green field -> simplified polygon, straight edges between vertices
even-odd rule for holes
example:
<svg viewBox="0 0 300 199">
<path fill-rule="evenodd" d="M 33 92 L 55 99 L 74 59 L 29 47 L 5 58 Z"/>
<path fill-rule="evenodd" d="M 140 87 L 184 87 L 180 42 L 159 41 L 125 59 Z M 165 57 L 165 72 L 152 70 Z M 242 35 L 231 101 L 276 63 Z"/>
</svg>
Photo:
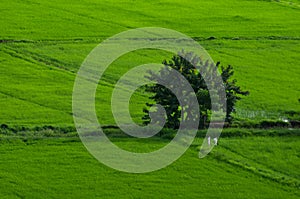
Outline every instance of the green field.
<svg viewBox="0 0 300 199">
<path fill-rule="evenodd" d="M 300 174 L 299 169 L 299 138 L 291 137 L 250 137 L 248 138 L 238 138 L 222 139 L 219 146 L 208 156 L 203 159 L 198 159 L 198 139 L 192 146 L 180 159 L 166 168 L 148 174 L 130 174 L 117 171 L 102 165 L 89 154 L 77 138 L 54 138 L 38 140 L 27 139 L 25 143 L 19 139 L 2 139 L 0 147 L 1 156 L 0 169 L 0 198 L 7 198 L 121 198 L 233 198 L 299 198 Z M 138 152 L 151 151 L 164 145 L 166 141 L 155 139 L 144 141 L 133 139 L 118 139 L 114 138 L 113 142 L 123 148 Z"/>
<path fill-rule="evenodd" d="M 135 28 L 146 27 L 162 27 L 179 31 L 194 39 L 206 49 L 215 62 L 233 66 L 235 73 L 234 77 L 243 90 L 249 90 L 251 94 L 237 103 L 235 116 L 237 120 L 258 121 L 269 119 L 280 120 L 285 118 L 287 111 L 300 113 L 300 59 L 300 0 L 294 0 L 193 0 L 186 2 L 179 0 L 156 0 L 152 1 L 120 0 L 66 0 L 62 1 L 13 0 L 0 2 L 0 141 L 0 198 L 300 198 L 300 144 L 299 133 L 283 133 L 279 136 L 280 132 L 289 132 L 289 129 L 277 129 L 274 134 L 260 129 L 261 133 L 248 134 L 246 129 L 226 129 L 218 144 L 207 157 L 199 160 L 198 155 L 202 138 L 197 138 L 185 154 L 171 165 L 158 171 L 144 174 L 132 174 L 116 171 L 100 163 L 89 154 L 74 132 L 61 133 L 50 129 L 55 127 L 74 128 L 72 109 L 72 94 L 75 77 L 82 63 L 91 50 L 104 40 L 120 32 Z M 126 54 L 112 63 L 100 81 L 96 95 L 96 111 L 101 125 L 115 125 L 111 110 L 110 99 L 115 84 L 122 75 L 132 68 L 145 63 L 158 63 L 171 58 L 170 53 L 155 50 L 143 49 Z M 164 146 L 170 140 L 157 137 L 148 139 L 123 138 L 125 137 L 111 138 L 116 145 L 129 151 L 148 152 Z M 150 95 L 139 89 L 131 98 L 130 111 L 134 121 L 141 123 L 142 111 Z M 47 124 L 50 128 L 40 129 Z M 117 130 L 111 130 L 112 137 Z M 7 132 L 6 124 L 11 129 Z"/>
<path fill-rule="evenodd" d="M 192 1 L 185 3 L 178 1 L 156 1 L 152 2 L 142 1 L 121 1 L 117 2 L 105 1 L 49 1 L 19 1 L 1 2 L 1 7 L 0 54 L 1 72 L 0 102 L 1 108 L 0 123 L 23 125 L 41 125 L 45 124 L 60 125 L 72 125 L 71 95 L 76 72 L 87 55 L 98 43 L 113 35 L 131 28 L 154 26 L 174 29 L 196 39 L 210 54 L 215 61 L 233 65 L 235 69 L 235 77 L 243 88 L 250 91 L 250 96 L 242 100 L 237 106 L 237 117 L 255 119 L 267 118 L 278 119 L 283 117 L 285 111 L 300 111 L 299 97 L 300 99 L 299 47 L 300 42 L 299 1 L 245 1 L 226 1 L 218 0 L 213 2 L 209 1 Z M 98 114 L 102 124 L 114 124 L 110 110 L 110 94 L 114 84 L 122 74 L 132 67 L 151 61 L 160 63 L 165 59 L 170 59 L 169 55 L 158 52 L 150 52 L 137 51 L 126 55 L 116 61 L 105 74 L 103 85 L 97 94 L 100 98 Z M 137 94 L 132 103 L 137 105 L 131 113 L 136 121 L 140 121 L 145 100 L 147 100 L 143 94 Z M 213 36 L 213 40 L 206 39 Z"/>
</svg>

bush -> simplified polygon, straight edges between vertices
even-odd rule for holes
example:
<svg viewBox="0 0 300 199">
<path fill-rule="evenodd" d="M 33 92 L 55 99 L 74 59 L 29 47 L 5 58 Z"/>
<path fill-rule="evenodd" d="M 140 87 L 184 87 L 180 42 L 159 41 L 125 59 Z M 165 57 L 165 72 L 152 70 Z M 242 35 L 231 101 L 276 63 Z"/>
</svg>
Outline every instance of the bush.
<svg viewBox="0 0 300 199">
<path fill-rule="evenodd" d="M 290 123 L 293 129 L 294 128 L 300 128 L 300 121 L 296 120 L 291 120 Z"/>
<path fill-rule="evenodd" d="M 289 127 L 289 124 L 290 123 L 286 122 L 279 120 L 275 121 L 277 120 L 264 120 L 260 122 L 260 128 L 270 128 L 277 127 L 284 128 Z"/>
</svg>

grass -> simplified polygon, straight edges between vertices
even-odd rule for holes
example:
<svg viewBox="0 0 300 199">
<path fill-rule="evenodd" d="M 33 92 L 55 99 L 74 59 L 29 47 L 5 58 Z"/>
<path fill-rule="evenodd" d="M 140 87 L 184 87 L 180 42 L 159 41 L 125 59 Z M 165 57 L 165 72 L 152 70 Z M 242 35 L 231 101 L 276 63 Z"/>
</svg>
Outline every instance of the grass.
<svg viewBox="0 0 300 199">
<path fill-rule="evenodd" d="M 299 147 L 297 147 L 298 141 L 293 137 L 287 137 L 283 138 L 275 137 L 269 137 L 267 143 L 265 143 L 267 138 L 253 137 L 245 139 L 242 143 L 240 140 L 233 139 L 229 139 L 223 144 L 225 149 L 229 150 L 235 153 L 248 159 L 256 162 L 265 165 L 271 169 L 295 178 L 299 179 L 300 175 L 297 171 L 297 167 L 299 166 Z M 260 150 L 260 153 L 256 152 Z"/>
<path fill-rule="evenodd" d="M 278 36 L 299 37 L 299 23 L 297 19 L 299 12 L 299 1 L 294 1 L 294 5 L 272 1 L 245 1 L 231 0 L 230 2 L 221 0 L 213 1 L 192 1 L 185 3 L 179 0 L 171 1 L 163 1 L 159 0 L 154 2 L 142 1 L 134 2 L 134 6 L 128 1 L 119 1 L 117 2 L 105 1 L 98 2 L 93 0 L 79 1 L 38 1 L 31 0 L 25 1 L 15 1 L 8 3 L 2 2 L 2 13 L 1 24 L 3 25 L 0 34 L 5 39 L 26 39 L 30 40 L 59 39 L 74 39 L 107 37 L 113 35 L 129 28 L 149 26 L 156 26 L 174 29 L 185 33 L 191 36 L 202 37 L 216 36 L 217 37 L 233 37 L 244 36 L 249 37 L 272 36 Z"/>
<path fill-rule="evenodd" d="M 145 198 L 149 197 L 170 198 L 193 198 L 197 197 L 206 198 L 216 197 L 229 198 L 295 198 L 299 197 L 299 187 L 288 185 L 281 181 L 277 181 L 272 178 L 267 178 L 261 173 L 250 170 L 231 163 L 231 159 L 238 161 L 241 156 L 247 161 L 243 164 L 256 163 L 251 166 L 258 170 L 266 169 L 271 170 L 273 175 L 282 175 L 288 179 L 292 179 L 299 183 L 299 163 L 297 154 L 299 153 L 299 140 L 294 137 L 268 138 L 270 137 L 252 137 L 250 138 L 240 138 L 220 139 L 220 145 L 214 149 L 212 154 L 203 159 L 198 159 L 198 139 L 194 144 L 181 158 L 166 168 L 148 174 L 128 174 L 111 169 L 101 164 L 89 154 L 77 138 L 45 139 L 35 140 L 27 138 L 26 142 L 19 139 L 2 139 L 0 147 L 1 154 L 0 171 L 0 191 L 1 198 L 13 198 L 17 197 L 28 198 L 58 198 L 63 197 L 82 198 L 120 198 Z M 149 139 L 142 141 L 138 139 L 112 138 L 113 142 L 123 148 L 138 152 L 151 151 L 164 145 L 166 141 L 154 139 Z M 237 154 L 232 156 L 228 146 Z M 287 148 L 289 156 L 281 152 Z M 219 158 L 220 152 L 225 158 Z M 254 147 L 258 142 L 260 147 Z M 256 159 L 254 154 L 259 154 Z M 266 154 L 267 158 L 263 158 Z"/>
<path fill-rule="evenodd" d="M 198 159 L 198 151 L 202 138 L 197 138 L 185 155 L 168 167 L 151 173 L 143 174 L 129 174 L 116 171 L 101 164 L 89 154 L 74 133 L 70 133 L 74 127 L 72 115 L 72 90 L 76 74 L 82 62 L 91 50 L 106 38 L 125 30 L 146 26 L 170 28 L 181 32 L 193 38 L 206 49 L 214 60 L 233 65 L 238 83 L 244 90 L 249 90 L 251 95 L 238 102 L 236 118 L 250 120 L 275 119 L 283 119 L 286 111 L 300 112 L 299 68 L 300 38 L 300 0 L 265 1 L 261 0 L 200 1 L 194 0 L 187 3 L 179 0 L 132 1 L 128 0 L 109 1 L 81 0 L 51 1 L 21 0 L 0 1 L 1 19 L 0 44 L 0 124 L 7 124 L 18 133 L 0 129 L 0 198 L 121 198 L 150 198 L 154 197 L 169 198 L 299 198 L 299 137 L 296 131 L 278 130 L 226 129 L 218 146 L 205 159 Z M 138 65 L 152 62 L 159 63 L 171 57 L 169 53 L 153 50 L 140 50 L 123 55 L 109 67 L 101 80 L 96 93 L 96 110 L 100 123 L 104 125 L 114 125 L 110 102 L 111 93 L 117 80 L 130 69 Z M 117 145 L 129 151 L 146 152 L 159 148 L 168 143 L 167 139 L 154 138 L 145 140 L 123 137 L 110 139 Z M 142 109 L 149 96 L 139 89 L 130 99 L 130 111 L 134 121 L 141 124 Z M 57 128 L 66 132 L 63 136 L 56 132 Z M 111 137 L 119 130 L 110 130 Z M 23 126 L 34 130 L 29 132 Z M 171 133 L 163 137 L 172 137 Z M 43 128 L 46 124 L 52 126 Z M 252 135 L 264 135 L 258 137 Z"/>
<path fill-rule="evenodd" d="M 297 45 L 298 41 L 275 41 L 239 40 L 235 41 L 221 40 L 215 41 L 205 41 L 201 42 L 215 60 L 221 60 L 225 64 L 230 64 L 234 66 L 235 70 L 235 77 L 243 88 L 250 91 L 250 96 L 244 98 L 237 106 L 237 117 L 255 119 L 269 118 L 278 119 L 283 117 L 285 111 L 300 111 L 300 105 L 297 100 L 299 96 L 300 89 L 295 85 L 299 85 L 298 61 L 297 57 L 299 50 Z M 45 80 L 36 78 L 30 82 L 28 86 L 20 85 L 18 90 L 11 88 L 12 83 L 7 72 L 16 73 L 18 66 L 20 72 L 25 69 L 25 64 L 29 69 L 39 67 L 44 72 L 44 76 L 48 76 L 49 68 L 62 74 L 62 79 L 51 79 L 52 84 L 45 90 L 55 106 L 61 106 L 60 109 L 70 113 L 71 96 L 74 78 L 79 67 L 85 56 L 97 43 L 67 44 L 45 44 L 41 43 L 27 44 L 17 44 L 6 44 L 4 52 L 11 53 L 10 57 L 4 53 L 2 57 L 2 65 L 6 66 L 1 74 L 3 83 L 9 85 L 5 88 L 1 88 L 3 93 L 22 98 L 29 101 L 33 100 L 32 93 L 36 96 L 41 96 L 35 100 L 48 107 L 50 100 L 46 103 L 39 99 L 45 97 L 44 92 L 40 93 L 40 85 L 44 85 Z M 137 51 L 126 55 L 120 58 L 109 67 L 102 80 L 102 85 L 98 88 L 99 104 L 98 114 L 104 124 L 113 124 L 112 115 L 108 110 L 110 110 L 110 98 L 113 86 L 122 75 L 131 68 L 141 64 L 153 62 L 160 63 L 160 61 L 171 57 L 166 53 L 143 51 Z M 139 122 L 142 115 L 142 110 L 147 99 L 147 95 L 141 93 L 135 97 L 135 106 L 132 112 L 133 117 Z M 30 107 L 25 113 L 31 114 L 32 109 Z M 6 115 L 4 119 L 13 119 Z M 57 93 L 58 88 L 62 93 Z M 42 117 L 36 118 L 47 120 Z M 32 91 L 27 91 L 29 87 Z M 10 110 L 7 112 L 14 112 Z"/>
<path fill-rule="evenodd" d="M 1 110 L 0 123 L 23 125 L 64 124 L 72 125 L 71 108 L 71 96 L 76 73 L 87 54 L 102 40 L 117 33 L 134 27 L 155 26 L 170 28 L 180 31 L 194 38 L 206 48 L 215 61 L 219 60 L 224 64 L 232 64 L 235 68 L 235 77 L 243 88 L 250 91 L 250 95 L 237 104 L 237 117 L 242 118 L 259 119 L 266 118 L 279 119 L 283 117 L 285 111 L 300 111 L 300 105 L 297 101 L 300 96 L 299 84 L 300 78 L 298 71 L 299 36 L 299 2 L 295 1 L 291 4 L 286 1 L 230 1 L 192 1 L 185 4 L 179 1 L 157 1 L 149 3 L 145 1 L 135 2 L 134 9 L 126 0 L 115 4 L 108 1 L 97 2 L 89 0 L 84 2 L 78 1 L 67 2 L 27 1 L 13 1 L 1 5 L 2 11 L 0 38 L 1 67 L 0 76 L 1 80 L 0 97 L 1 107 L 7 107 Z M 156 51 L 137 51 L 126 55 L 115 61 L 106 72 L 97 94 L 99 102 L 97 112 L 102 124 L 115 124 L 110 110 L 110 94 L 116 81 L 129 69 L 140 64 L 152 62 L 159 63 L 163 60 L 170 58 L 169 54 Z M 132 99 L 131 113 L 135 121 L 140 123 L 144 104 L 147 99 L 147 95 L 138 92 Z M 205 40 L 213 36 L 214 40 Z"/>
</svg>

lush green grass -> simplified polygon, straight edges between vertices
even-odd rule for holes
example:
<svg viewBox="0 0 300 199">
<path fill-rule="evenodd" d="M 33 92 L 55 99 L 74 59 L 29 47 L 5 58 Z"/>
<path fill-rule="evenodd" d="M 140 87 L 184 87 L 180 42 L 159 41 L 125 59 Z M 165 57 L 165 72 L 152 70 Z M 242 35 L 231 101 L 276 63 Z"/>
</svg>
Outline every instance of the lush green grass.
<svg viewBox="0 0 300 199">
<path fill-rule="evenodd" d="M 300 111 L 300 106 L 297 100 L 300 92 L 297 85 L 300 84 L 300 80 L 298 70 L 298 59 L 295 59 L 299 53 L 297 45 L 298 41 L 274 41 L 238 40 L 230 41 L 225 39 L 213 41 L 200 41 L 209 52 L 215 60 L 224 60 L 223 64 L 230 64 L 234 65 L 236 74 L 235 77 L 243 88 L 250 91 L 251 95 L 242 100 L 237 107 L 237 116 L 248 118 L 267 118 L 271 117 L 277 119 L 282 115 L 282 112 L 291 110 Z M 24 102 L 33 100 L 32 93 L 38 98 L 35 100 L 47 107 L 50 101 L 54 106 L 61 105 L 60 109 L 70 113 L 71 103 L 72 82 L 75 77 L 75 73 L 84 59 L 86 55 L 97 43 L 87 43 L 83 42 L 78 44 L 51 44 L 47 43 L 19 44 L 8 44 L 3 47 L 3 51 L 10 53 L 11 57 L 3 53 L 2 60 L 3 71 L 2 76 L 3 85 L 8 85 L 0 89 L 4 93 L 19 98 L 22 96 Z M 140 64 L 154 62 L 158 63 L 162 60 L 171 57 L 166 53 L 144 50 L 129 54 L 120 58 L 110 66 L 102 80 L 103 84 L 98 88 L 99 106 L 98 112 L 103 124 L 110 124 L 114 123 L 110 109 L 110 98 L 114 83 L 127 71 L 131 68 Z M 52 98 L 45 103 L 39 99 L 45 97 L 45 92 L 39 92 L 40 85 L 44 85 L 45 79 L 34 78 L 28 85 L 20 84 L 18 89 L 12 89 L 13 84 L 8 74 L 20 73 L 26 68 L 43 68 L 44 76 L 48 76 L 47 72 L 50 66 L 52 70 L 61 72 L 62 79 L 53 78 L 50 80 L 53 86 L 44 87 L 44 91 Z M 142 94 L 136 96 L 132 114 L 138 122 L 142 115 L 142 109 L 147 98 Z M 1 121 L 11 123 L 12 116 L 21 117 L 14 111 L 17 107 L 11 109 L 6 111 L 13 116 L 3 115 L 7 121 L 3 120 Z M 27 118 L 34 109 L 30 107 L 24 110 L 23 119 L 19 124 L 33 123 L 27 122 Z M 37 124 L 43 123 L 47 120 L 52 124 L 51 120 L 45 119 L 45 117 L 37 117 Z M 69 82 L 65 82 L 64 74 L 66 75 Z M 56 120 L 55 114 L 49 119 Z M 65 118 L 61 123 L 67 122 Z M 58 93 L 58 89 L 64 91 Z M 26 91 L 31 88 L 30 92 Z"/>
<path fill-rule="evenodd" d="M 4 47 L 4 53 L 0 51 L 1 57 L 0 59 L 1 67 L 0 71 L 2 87 L 0 88 L 1 100 L 4 108 L 1 110 L 0 123 L 19 125 L 42 125 L 46 124 L 57 125 L 72 125 L 72 93 L 73 85 L 76 75 L 72 69 L 72 63 L 68 64 L 44 57 L 39 58 L 35 55 L 24 50 L 25 54 L 20 54 L 19 51 L 11 48 Z M 108 71 L 102 79 L 97 90 L 97 101 L 96 108 L 101 124 L 113 124 L 114 122 L 111 110 L 110 100 L 114 85 L 121 76 L 131 68 L 137 65 L 148 62 L 153 60 L 154 55 L 157 56 L 156 60 L 162 60 L 161 56 L 156 52 L 149 51 L 152 57 L 145 56 L 148 51 L 144 51 L 137 53 L 132 53 L 117 60 L 112 66 L 108 68 Z M 143 114 L 142 110 L 148 97 L 145 93 L 136 93 L 131 99 L 132 106 L 130 106 L 132 115 L 139 123 Z M 80 63 L 76 63 L 76 71 Z"/>
<path fill-rule="evenodd" d="M 205 47 L 215 61 L 233 65 L 235 69 L 235 77 L 243 88 L 250 91 L 250 95 L 237 104 L 237 117 L 254 119 L 269 118 L 281 118 L 284 111 L 300 111 L 300 105 L 297 101 L 300 96 L 299 54 L 300 50 L 300 0 L 286 1 L 236 0 L 224 1 L 192 0 L 187 3 L 180 0 L 133 1 L 129 0 L 108 1 L 82 0 L 50 1 L 22 0 L 0 1 L 1 18 L 0 41 L 0 122 L 12 126 L 73 126 L 72 111 L 72 91 L 76 73 L 85 57 L 98 43 L 115 34 L 128 29 L 149 26 L 171 28 L 192 37 Z M 299 136 L 265 137 L 222 138 L 219 145 L 205 159 L 198 159 L 199 144 L 203 141 L 198 137 L 184 156 L 167 168 L 147 174 L 129 174 L 116 171 L 101 164 L 89 154 L 78 139 L 67 134 L 65 138 L 46 138 L 42 136 L 58 136 L 51 128 L 37 129 L 38 133 L 22 131 L 17 134 L 20 138 L 0 134 L 0 198 L 121 198 L 218 198 L 299 198 L 300 179 L 299 166 Z M 117 80 L 128 70 L 138 65 L 152 62 L 159 63 L 164 59 L 171 58 L 169 53 L 150 50 L 140 50 L 121 57 L 108 68 L 98 87 L 96 109 L 101 124 L 109 125 L 115 123 L 110 110 L 111 93 Z M 168 141 L 157 138 L 147 139 L 112 138 L 117 145 L 129 151 L 146 152 L 162 147 Z M 141 122 L 142 108 L 149 97 L 139 90 L 131 99 L 130 111 L 134 121 Z M 248 131 L 237 129 L 234 134 L 247 135 Z M 226 135 L 233 135 L 227 130 Z M 286 130 L 286 135 L 292 135 Z"/>
<path fill-rule="evenodd" d="M 28 124 L 37 124 L 46 123 L 59 124 L 70 123 L 72 122 L 71 113 L 71 98 L 74 75 L 55 68 L 44 67 L 43 65 L 28 62 L 18 58 L 13 57 L 0 51 L 1 57 L 1 65 L 0 69 L 1 79 L 1 89 L 0 93 L 1 97 L 1 123 Z"/>
<path fill-rule="evenodd" d="M 241 1 L 237 0 L 225 1 L 221 0 L 211 1 L 195 1 L 183 2 L 179 0 L 134 1 L 94 1 L 96 0 L 75 1 L 67 0 L 62 2 L 58 0 L 52 1 L 40 1 L 30 0 L 22 1 L 15 0 L 8 2 L 1 2 L 1 21 L 2 27 L 0 32 L 1 38 L 38 40 L 51 39 L 72 39 L 108 37 L 126 29 L 131 28 L 149 26 L 156 26 L 169 28 L 178 30 L 191 36 L 204 37 L 214 36 L 221 37 L 231 37 L 243 36 L 250 37 L 273 36 L 278 36 L 299 37 L 299 1 L 294 1 L 293 5 L 286 3 L 287 1 L 278 2 L 274 1 Z"/>
<path fill-rule="evenodd" d="M 299 141 L 298 137 L 281 137 L 271 138 L 267 137 L 235 138 L 220 139 L 220 145 L 214 149 L 212 153 L 203 159 L 198 159 L 198 145 L 201 140 L 196 140 L 193 146 L 178 160 L 166 168 L 148 174 L 129 174 L 116 171 L 101 164 L 89 154 L 77 138 L 58 138 L 36 140 L 30 139 L 22 140 L 11 138 L 2 138 L 0 146 L 1 159 L 0 164 L 0 198 L 59 198 L 63 197 L 70 198 L 143 198 L 155 197 L 162 198 L 265 198 L 299 198 L 299 190 Z M 164 145 L 167 141 L 157 139 L 143 140 L 136 139 L 114 138 L 113 142 L 125 149 L 138 152 L 151 151 Z M 284 180 L 277 180 L 276 176 L 283 176 Z M 268 171 L 269 176 L 264 175 Z M 289 184 L 286 182 L 294 182 Z"/>
<path fill-rule="evenodd" d="M 235 77 L 243 88 L 250 91 L 250 96 L 242 100 L 237 106 L 237 116 L 243 118 L 281 118 L 284 111 L 300 111 L 300 105 L 297 101 L 300 96 L 299 86 L 300 82 L 299 69 L 299 31 L 300 23 L 298 19 L 300 12 L 299 1 L 279 1 L 199 1 L 192 1 L 185 3 L 178 1 L 133 1 L 121 1 L 115 2 L 105 1 L 97 2 L 92 0 L 82 1 L 13 1 L 1 3 L 1 21 L 0 39 L 4 40 L 0 45 L 1 80 L 0 95 L 0 104 L 2 108 L 0 114 L 0 123 L 23 125 L 63 124 L 72 125 L 71 108 L 71 97 L 74 79 L 77 71 L 87 54 L 103 39 L 130 28 L 149 26 L 156 26 L 170 28 L 180 31 L 194 38 L 207 49 L 213 59 L 235 67 Z M 122 57 L 113 64 L 106 73 L 97 94 L 98 98 L 97 112 L 102 124 L 114 124 L 110 108 L 110 98 L 114 83 L 129 69 L 142 63 L 159 62 L 170 57 L 167 53 L 144 51 L 139 51 Z M 137 93 L 132 99 L 131 111 L 135 121 L 141 122 L 143 104 L 148 99 L 143 93 Z M 205 40 L 213 35 L 214 40 Z"/>
<path fill-rule="evenodd" d="M 222 145 L 226 152 L 226 149 L 231 151 L 241 156 L 250 160 L 266 166 L 273 170 L 281 173 L 287 176 L 292 177 L 299 179 L 300 177 L 298 169 L 299 163 L 299 159 L 300 149 L 298 145 L 299 138 L 291 137 L 270 137 L 266 138 L 255 137 L 247 138 L 242 141 L 237 139 L 226 139 Z"/>
<path fill-rule="evenodd" d="M 292 85 L 300 85 L 299 61 L 297 58 L 300 52 L 299 45 L 299 40 L 240 40 L 232 41 L 225 40 L 221 41 L 208 42 L 203 45 L 207 48 L 214 60 L 224 60 L 224 63 L 233 65 L 235 69 L 235 76 L 242 88 L 250 91 L 250 95 L 244 98 L 237 106 L 237 115 L 243 117 L 259 117 L 264 118 L 274 116 L 278 113 L 290 110 L 300 111 L 300 103 L 297 102 L 300 95 L 300 88 Z"/>
</svg>

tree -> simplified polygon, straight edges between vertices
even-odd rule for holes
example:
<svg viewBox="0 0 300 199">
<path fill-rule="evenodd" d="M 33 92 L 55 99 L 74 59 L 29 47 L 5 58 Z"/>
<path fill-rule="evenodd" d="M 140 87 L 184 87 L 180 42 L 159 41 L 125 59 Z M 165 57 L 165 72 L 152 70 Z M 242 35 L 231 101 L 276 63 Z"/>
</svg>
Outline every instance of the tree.
<svg viewBox="0 0 300 199">
<path fill-rule="evenodd" d="M 203 61 L 197 56 L 192 53 L 186 53 L 182 51 L 172 57 L 170 61 L 163 60 L 164 68 L 159 73 L 155 73 L 152 71 L 148 71 L 148 75 L 145 77 L 158 83 L 145 86 L 145 90 L 153 95 L 149 98 L 157 104 L 160 104 L 165 109 L 166 119 L 165 127 L 169 128 L 178 129 L 181 120 L 194 120 L 195 115 L 190 107 L 181 107 L 178 100 L 172 91 L 164 86 L 160 85 L 167 79 L 169 79 L 172 88 L 181 87 L 181 82 L 176 79 L 173 80 L 171 76 L 171 69 L 174 69 L 186 78 L 191 86 L 196 96 L 199 103 L 200 116 L 199 121 L 199 127 L 203 128 L 205 123 L 210 117 L 212 107 L 211 102 L 212 97 L 221 93 L 217 90 L 213 92 L 208 90 L 207 85 L 204 79 L 209 80 L 213 71 L 220 70 L 221 75 L 226 93 L 226 101 L 227 105 L 226 114 L 226 121 L 229 122 L 233 119 L 231 113 L 235 111 L 234 107 L 237 101 L 241 99 L 241 96 L 250 94 L 248 91 L 242 91 L 240 87 L 236 85 L 236 80 L 232 79 L 233 73 L 233 67 L 229 65 L 227 67 L 221 66 L 219 61 L 216 65 L 207 61 Z M 150 123 L 150 119 L 149 114 L 153 112 L 153 115 L 157 114 L 159 110 L 153 110 L 149 111 L 149 107 L 153 105 L 152 103 L 146 103 L 147 107 L 144 110 L 145 115 L 143 117 L 144 123 L 146 124 Z M 181 96 L 190 95 L 184 90 L 179 90 Z M 221 110 L 225 110 L 224 105 L 220 104 L 218 105 Z M 201 70 L 201 75 L 199 70 L 194 67 L 195 65 L 199 66 Z M 153 123 L 158 122 L 158 120 Z"/>
<path fill-rule="evenodd" d="M 232 77 L 234 74 L 233 67 L 230 65 L 226 66 L 228 67 L 221 66 L 220 65 L 220 62 L 217 62 L 216 67 L 219 67 L 219 65 L 221 69 L 221 76 L 225 86 L 226 96 L 227 109 L 226 116 L 226 120 L 230 122 L 233 118 L 232 119 L 231 113 L 235 111 L 235 105 L 238 100 L 241 100 L 241 96 L 244 96 L 249 95 L 249 91 L 242 91 L 240 87 L 236 85 L 237 81 L 238 80 L 234 79 L 232 81 Z"/>
</svg>

